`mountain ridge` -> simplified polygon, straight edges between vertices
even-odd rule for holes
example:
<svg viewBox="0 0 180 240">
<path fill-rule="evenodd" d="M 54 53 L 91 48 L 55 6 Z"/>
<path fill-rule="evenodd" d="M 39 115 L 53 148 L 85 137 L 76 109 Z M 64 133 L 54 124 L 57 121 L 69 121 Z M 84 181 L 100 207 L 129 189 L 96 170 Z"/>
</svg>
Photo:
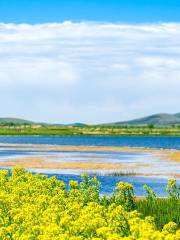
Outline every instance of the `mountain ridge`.
<svg viewBox="0 0 180 240">
<path fill-rule="evenodd" d="M 132 120 L 126 121 L 122 121 L 118 122 L 110 123 L 110 125 L 116 125 L 114 126 L 123 125 L 151 125 L 149 124 L 156 125 L 167 125 L 180 124 L 180 113 L 173 114 L 163 113 L 157 113 L 159 114 L 155 114 L 144 117 L 138 118 Z"/>
<path fill-rule="evenodd" d="M 32 121 L 19 118 L 7 117 L 0 117 L 0 124 L 11 124 L 9 123 L 18 124 L 34 124 L 36 123 Z"/>
<path fill-rule="evenodd" d="M 180 125 L 180 112 L 178 113 L 173 114 L 165 113 L 160 113 L 151 115 L 144 117 L 134 119 L 127 121 L 121 121 L 108 123 L 100 124 L 96 124 L 99 126 L 117 126 L 128 125 L 132 126 L 147 125 Z M 45 124 L 52 125 L 68 126 L 72 126 L 83 127 L 87 126 L 89 125 L 84 123 L 80 123 L 60 124 L 53 124 L 43 123 L 32 121 L 27 120 L 19 118 L 8 117 L 6 118 L 0 118 L 0 124 L 30 124 L 28 125 L 36 124 L 47 125 Z"/>
</svg>

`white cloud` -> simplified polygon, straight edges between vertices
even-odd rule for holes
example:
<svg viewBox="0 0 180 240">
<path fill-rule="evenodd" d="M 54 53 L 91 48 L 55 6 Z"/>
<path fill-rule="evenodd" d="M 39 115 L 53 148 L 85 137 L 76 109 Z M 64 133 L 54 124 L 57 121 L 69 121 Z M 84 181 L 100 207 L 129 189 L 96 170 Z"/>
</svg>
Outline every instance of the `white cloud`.
<svg viewBox="0 0 180 240">
<path fill-rule="evenodd" d="M 104 23 L 93 23 L 85 22 L 79 23 L 65 22 L 63 23 L 52 23 L 32 25 L 24 24 L 0 24 L 0 98 L 1 116 L 11 116 L 22 117 L 41 121 L 62 122 L 84 121 L 89 122 L 103 122 L 118 121 L 155 112 L 179 112 L 180 96 L 179 92 L 180 86 L 180 24 L 173 23 L 137 25 Z"/>
</svg>

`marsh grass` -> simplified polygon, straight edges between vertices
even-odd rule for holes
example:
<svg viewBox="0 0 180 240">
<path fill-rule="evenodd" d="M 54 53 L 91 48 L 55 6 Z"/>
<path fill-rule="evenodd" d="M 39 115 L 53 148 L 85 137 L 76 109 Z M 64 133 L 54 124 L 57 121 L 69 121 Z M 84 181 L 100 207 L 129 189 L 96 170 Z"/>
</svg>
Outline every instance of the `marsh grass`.
<svg viewBox="0 0 180 240">
<path fill-rule="evenodd" d="M 111 176 L 115 177 L 124 176 L 138 176 L 138 173 L 137 173 L 133 171 L 122 171 L 106 172 L 100 172 L 102 171 L 94 172 L 89 171 L 87 172 L 83 172 L 83 174 L 88 174 L 90 176 L 98 176 L 96 177 L 101 176 Z"/>
<path fill-rule="evenodd" d="M 136 207 L 139 213 L 140 212 L 141 213 L 143 217 L 150 216 L 154 217 L 156 225 L 158 229 L 162 229 L 163 225 L 171 221 L 175 222 L 178 226 L 179 229 L 180 227 L 180 199 L 174 200 L 175 199 L 165 198 L 157 198 L 157 200 L 153 201 L 146 201 L 148 200 L 141 198 L 143 199 L 138 199 L 136 202 Z"/>
<path fill-rule="evenodd" d="M 116 171 L 118 172 L 113 172 L 106 175 L 111 176 L 117 177 L 116 176 L 118 177 L 119 176 L 138 176 L 138 173 L 137 173 L 133 171 L 126 172 L 120 171 L 121 172 Z"/>
</svg>

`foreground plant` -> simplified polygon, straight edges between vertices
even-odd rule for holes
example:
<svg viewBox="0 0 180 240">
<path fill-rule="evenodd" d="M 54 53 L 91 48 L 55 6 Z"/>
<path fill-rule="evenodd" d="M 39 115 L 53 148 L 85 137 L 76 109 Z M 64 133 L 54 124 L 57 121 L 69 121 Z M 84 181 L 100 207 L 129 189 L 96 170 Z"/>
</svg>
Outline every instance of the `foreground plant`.
<svg viewBox="0 0 180 240">
<path fill-rule="evenodd" d="M 180 198 L 180 187 L 177 186 L 176 181 L 175 179 L 170 179 L 168 182 L 168 184 L 166 188 L 167 193 L 168 191 L 169 197 L 170 198 L 176 200 Z"/>
<path fill-rule="evenodd" d="M 83 176 L 82 182 L 70 181 L 68 191 L 65 184 L 54 177 L 49 178 L 38 174 L 34 175 L 21 168 L 15 168 L 10 175 L 6 170 L 0 170 L 0 240 L 94 240 L 122 240 L 120 239 L 133 240 L 137 239 L 144 240 L 152 239 L 167 240 L 176 240 L 180 239 L 180 230 L 177 229 L 176 223 L 171 222 L 164 226 L 161 232 L 157 230 L 154 221 L 152 217 L 141 218 L 141 214 L 135 210 L 129 211 L 135 207 L 133 188 L 130 184 L 124 183 L 119 183 L 116 188 L 116 195 L 109 197 L 100 197 L 99 192 L 99 183 L 96 178 L 91 179 L 87 176 Z"/>
</svg>

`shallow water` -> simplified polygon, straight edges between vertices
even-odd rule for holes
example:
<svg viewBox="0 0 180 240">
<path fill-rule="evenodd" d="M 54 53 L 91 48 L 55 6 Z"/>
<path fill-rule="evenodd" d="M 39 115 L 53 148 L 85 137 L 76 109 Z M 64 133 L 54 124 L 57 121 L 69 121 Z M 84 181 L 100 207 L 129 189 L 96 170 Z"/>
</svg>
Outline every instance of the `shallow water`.
<svg viewBox="0 0 180 240">
<path fill-rule="evenodd" d="M 118 181 L 127 181 L 134 184 L 136 195 L 140 196 L 144 195 L 143 186 L 145 184 L 149 185 L 157 192 L 159 196 L 166 196 L 165 187 L 167 183 L 168 173 L 180 173 L 180 164 L 176 162 L 165 159 L 160 159 L 151 153 L 139 152 L 120 152 L 84 151 L 48 151 L 48 145 L 87 146 L 100 146 L 139 147 L 165 149 L 180 149 L 180 137 L 83 137 L 36 137 L 20 137 L 0 136 L 0 160 L 31 156 L 48 157 L 48 162 L 75 162 L 79 163 L 84 162 L 109 163 L 133 166 L 137 166 L 145 164 L 147 165 L 142 168 L 134 170 L 137 173 L 141 172 L 146 173 L 164 173 L 164 177 L 160 176 L 155 177 L 129 176 L 125 177 L 125 176 L 118 177 L 112 176 L 97 176 L 101 183 L 101 193 L 110 194 Z M 80 180 L 80 174 L 85 171 L 82 171 L 71 169 L 36 169 L 32 168 L 31 171 L 45 173 L 49 175 L 54 174 L 60 179 L 67 183 L 70 179 Z M 3 144 L 33 144 L 32 149 L 27 151 L 25 146 L 15 146 L 17 147 L 4 145 Z M 90 170 L 89 174 L 93 173 L 100 174 L 111 173 L 107 170 L 99 171 L 94 171 Z M 42 145 L 43 150 L 36 150 L 36 144 L 49 144 L 47 145 Z M 180 183 L 180 179 L 178 179 L 178 183 Z M 8 150 L 12 148 L 12 151 Z M 150 169 L 148 165 L 151 165 Z"/>
</svg>

